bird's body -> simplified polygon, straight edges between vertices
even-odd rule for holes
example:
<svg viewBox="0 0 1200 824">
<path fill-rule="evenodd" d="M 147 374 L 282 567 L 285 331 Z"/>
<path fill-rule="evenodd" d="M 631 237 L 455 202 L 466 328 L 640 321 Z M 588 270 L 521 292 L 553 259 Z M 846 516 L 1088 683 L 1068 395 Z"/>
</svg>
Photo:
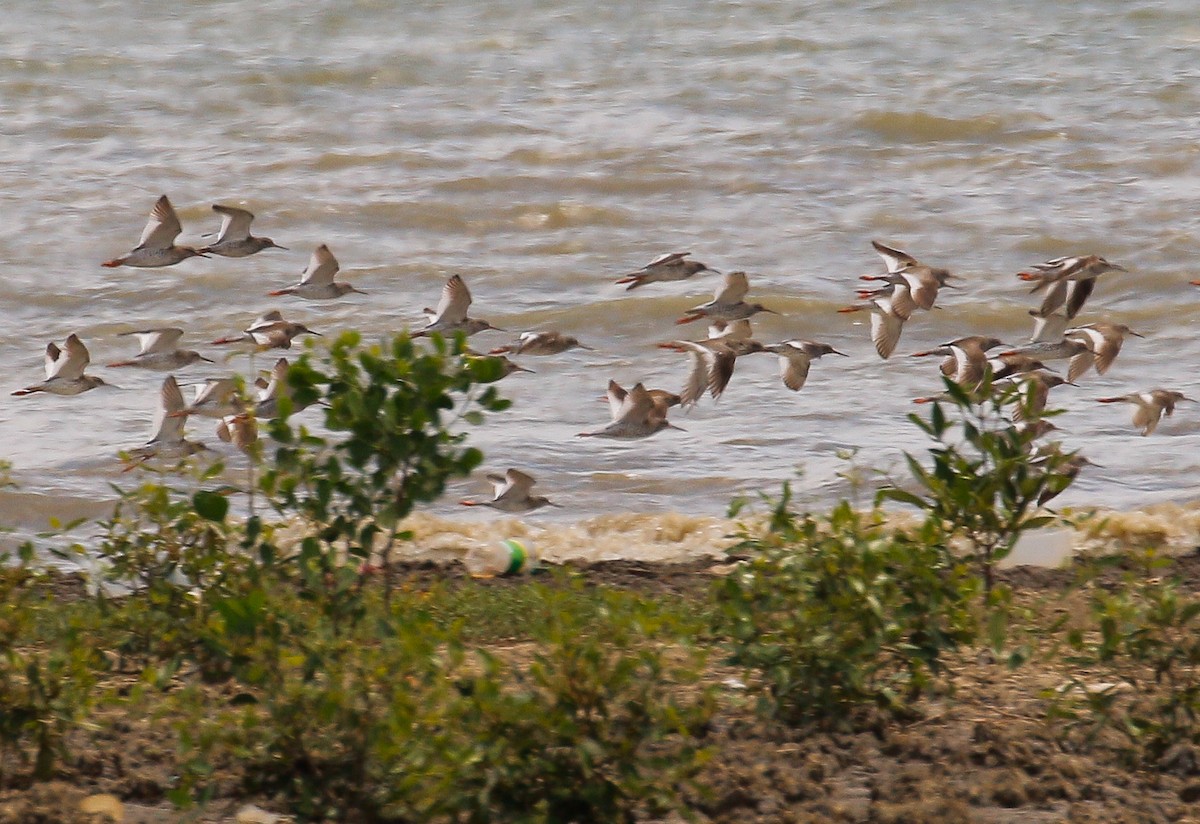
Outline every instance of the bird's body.
<svg viewBox="0 0 1200 824">
<path fill-rule="evenodd" d="M 764 350 L 779 355 L 780 375 L 785 386 L 792 391 L 798 391 L 804 386 L 813 361 L 827 354 L 846 355 L 827 344 L 806 340 L 790 340 L 765 346 Z"/>
<path fill-rule="evenodd" d="M 239 335 L 225 337 L 212 341 L 213 345 L 221 345 L 237 343 L 250 343 L 259 351 L 277 348 L 289 349 L 294 339 L 303 334 L 321 335 L 300 323 L 285 321 L 279 311 L 271 310 L 260 316 Z"/>
<path fill-rule="evenodd" d="M 613 421 L 601 430 L 579 434 L 580 437 L 598 437 L 620 439 L 639 439 L 649 437 L 666 428 L 680 429 L 667 421 L 667 410 L 671 404 L 669 392 L 653 395 L 640 382 L 627 392 L 614 381 L 609 381 L 608 397 Z"/>
<path fill-rule="evenodd" d="M 251 212 L 239 208 L 213 204 L 212 210 L 222 215 L 222 224 L 215 242 L 200 249 L 198 253 L 210 253 L 226 257 L 237 258 L 249 256 L 269 248 L 286 249 L 268 238 L 252 236 L 250 232 L 250 226 L 255 217 Z"/>
<path fill-rule="evenodd" d="M 340 267 L 338 262 L 326 244 L 321 244 L 312 253 L 308 266 L 302 273 L 301 281 L 293 285 L 269 292 L 268 296 L 292 295 L 309 300 L 327 300 L 339 298 L 349 293 L 366 294 L 348 283 L 335 282 L 334 278 Z"/>
<path fill-rule="evenodd" d="M 175 245 L 174 241 L 182 231 L 181 224 L 167 196 L 163 194 L 155 204 L 137 246 L 125 255 L 105 262 L 101 265 L 111 268 L 122 266 L 145 268 L 153 268 L 173 265 L 191 257 L 208 255 L 192 247 Z"/>
<path fill-rule="evenodd" d="M 1001 390 L 1011 387 L 1015 387 L 1021 403 L 1013 412 L 1013 422 L 1038 420 L 1046 407 L 1050 390 L 1058 386 L 1071 383 L 1064 377 L 1041 370 L 1035 370 L 1012 375 L 992 383 L 995 389 Z"/>
<path fill-rule="evenodd" d="M 492 349 L 489 354 L 496 355 L 505 354 L 554 355 L 576 348 L 592 351 L 592 347 L 587 346 L 579 342 L 577 338 L 554 331 L 537 332 L 529 331 L 522 333 L 516 343 L 508 346 L 503 346 Z"/>
<path fill-rule="evenodd" d="M 676 252 L 662 255 L 640 269 L 630 273 L 617 280 L 616 284 L 629 284 L 626 290 L 628 291 L 650 283 L 686 280 L 703 271 L 709 271 L 719 274 L 719 272 L 698 261 L 687 260 L 690 252 Z"/>
<path fill-rule="evenodd" d="M 1106 373 L 1113 363 L 1121 350 L 1126 335 L 1132 335 L 1139 338 L 1144 336 L 1133 331 L 1127 325 L 1102 322 L 1097 322 L 1065 330 L 1066 336 L 1086 343 L 1093 355 L 1096 372 L 1102 375 Z"/>
<path fill-rule="evenodd" d="M 110 367 L 132 367 L 158 371 L 174 371 L 199 362 L 213 362 L 196 351 L 183 349 L 177 346 L 183 334 L 183 330 L 176 327 L 163 327 L 120 333 L 121 336 L 135 336 L 139 339 L 140 352 L 133 358 L 106 364 Z"/>
<path fill-rule="evenodd" d="M 986 353 L 1001 344 L 1001 340 L 988 336 L 974 335 L 959 338 L 942 344 L 932 349 L 912 353 L 910 357 L 942 356 L 943 360 L 939 366 L 942 374 L 953 379 L 961 385 L 976 385 L 982 378 L 983 372 L 990 361 Z M 970 379 L 972 372 L 979 372 L 979 376 L 972 381 Z M 979 360 L 981 354 L 983 359 L 982 365 Z"/>
<path fill-rule="evenodd" d="M 462 500 L 462 504 L 468 506 L 483 506 L 509 513 L 520 513 L 532 511 L 548 505 L 555 506 L 547 497 L 530 495 L 530 491 L 536 482 L 533 477 L 517 469 L 509 468 L 504 475 L 488 474 L 486 478 L 493 483 L 494 491 L 492 500 Z"/>
<path fill-rule="evenodd" d="M 473 361 L 489 361 L 498 362 L 501 366 L 501 374 L 493 380 L 501 380 L 516 372 L 522 372 L 531 373 L 534 371 L 519 365 L 504 355 L 485 355 L 469 351 L 464 353 L 464 357 L 468 362 Z M 481 382 L 494 382 L 489 379 Z"/>
<path fill-rule="evenodd" d="M 760 312 L 777 313 L 758 303 L 751 304 L 743 301 L 749 289 L 748 277 L 745 272 L 738 271 L 725 274 L 723 283 L 714 293 L 713 300 L 687 310 L 684 317 L 677 320 L 676 324 L 685 324 L 704 318 L 729 322 L 747 319 Z"/>
</svg>

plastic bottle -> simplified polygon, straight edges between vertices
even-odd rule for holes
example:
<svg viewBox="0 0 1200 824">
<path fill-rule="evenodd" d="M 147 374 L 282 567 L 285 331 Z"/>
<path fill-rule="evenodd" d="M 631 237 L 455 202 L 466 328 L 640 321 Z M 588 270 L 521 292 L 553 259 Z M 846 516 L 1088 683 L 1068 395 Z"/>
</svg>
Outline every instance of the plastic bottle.
<svg viewBox="0 0 1200 824">
<path fill-rule="evenodd" d="M 525 543 L 516 539 L 506 539 L 496 543 L 479 544 L 468 551 L 463 560 L 470 575 L 477 578 L 498 577 L 529 573 L 536 564 L 536 559 L 531 548 Z"/>
</svg>

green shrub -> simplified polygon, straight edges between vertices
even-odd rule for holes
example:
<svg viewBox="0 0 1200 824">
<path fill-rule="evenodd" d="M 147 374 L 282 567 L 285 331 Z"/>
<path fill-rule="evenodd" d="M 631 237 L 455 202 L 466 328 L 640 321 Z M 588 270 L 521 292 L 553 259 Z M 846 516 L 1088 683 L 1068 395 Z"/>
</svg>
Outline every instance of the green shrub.
<svg viewBox="0 0 1200 824">
<path fill-rule="evenodd" d="M 575 592 L 537 588 L 545 603 L 545 622 L 529 628 L 537 643 L 527 665 L 505 664 L 488 655 L 486 671 L 471 682 L 460 721 L 464 751 L 455 785 L 455 820 L 474 822 L 515 821 L 560 822 L 628 822 L 640 810 L 655 815 L 683 809 L 682 790 L 696 787 L 695 776 L 707 757 L 695 740 L 715 710 L 711 691 L 695 688 L 705 657 L 682 638 L 675 618 L 629 593 L 604 592 L 602 621 L 573 608 Z"/>
<path fill-rule="evenodd" d="M 383 537 L 384 567 L 393 541 L 400 536 L 397 525 L 417 504 L 436 500 L 451 477 L 467 475 L 483 461 L 479 450 L 463 446 L 467 433 L 450 431 L 452 422 L 480 423 L 485 411 L 497 412 L 509 406 L 490 386 L 477 393 L 477 385 L 498 377 L 500 364 L 463 357 L 466 341 L 460 334 L 451 344 L 434 335 L 432 352 L 417 349 L 407 335 L 395 336 L 388 345 L 363 346 L 359 334 L 348 331 L 335 340 L 319 365 L 307 353 L 288 369 L 288 382 L 295 404 L 306 406 L 322 399 L 326 404 L 324 424 L 332 437 L 315 436 L 306 426 L 293 427 L 288 417 L 291 401 L 281 400 L 281 415 L 270 425 L 270 434 L 279 444 L 272 463 L 263 474 L 262 485 L 274 510 L 287 517 L 299 515 L 314 526 L 315 534 L 302 551 L 303 563 L 318 576 L 340 576 L 338 556 L 325 550 L 337 546 L 364 562 L 369 559 L 377 537 Z M 463 396 L 456 412 L 456 395 Z"/>
<path fill-rule="evenodd" d="M 1184 590 L 1178 581 L 1149 575 L 1153 568 L 1166 564 L 1151 552 L 1146 556 L 1149 563 L 1142 574 L 1128 573 L 1117 588 L 1094 588 L 1090 601 L 1092 629 L 1074 627 L 1066 638 L 1075 655 L 1073 662 L 1089 673 L 1087 679 L 1074 678 L 1056 693 L 1052 714 L 1069 718 L 1071 731 L 1086 730 L 1085 741 L 1090 742 L 1105 730 L 1115 730 L 1124 737 L 1129 756 L 1155 763 L 1177 744 L 1200 745 L 1200 599 Z"/>
<path fill-rule="evenodd" d="M 944 657 L 975 638 L 977 625 L 968 604 L 978 590 L 971 574 L 945 550 L 937 529 L 930 523 L 913 535 L 885 530 L 878 512 L 860 515 L 844 501 L 825 519 L 793 515 L 788 508 L 790 490 L 786 483 L 764 537 L 747 537 L 733 549 L 750 559 L 718 585 L 722 632 L 729 640 L 733 661 L 752 670 L 751 687 L 759 693 L 762 712 L 790 724 L 811 723 L 832 726 L 853 724 L 858 709 L 869 704 L 900 715 L 911 710 L 913 701 L 944 671 Z"/>
<path fill-rule="evenodd" d="M 58 604 L 46 572 L 31 568 L 32 548 L 27 544 L 21 551 L 19 563 L 13 566 L 7 554 L 0 554 L 0 780 L 8 776 L 10 767 L 27 764 L 32 749 L 32 777 L 40 781 L 52 778 L 56 762 L 67 757 L 66 734 L 84 721 L 94 702 L 98 678 L 108 664 L 97 645 L 92 616 L 84 610 L 64 609 Z"/>
<path fill-rule="evenodd" d="M 305 820 L 424 821 L 626 821 L 639 809 L 661 811 L 679 806 L 680 790 L 690 784 L 703 759 L 694 738 L 713 710 L 710 693 L 693 688 L 703 659 L 688 647 L 668 652 L 659 645 L 679 639 L 662 611 L 629 595 L 606 593 L 601 617 L 571 611 L 575 595 L 531 584 L 522 601 L 544 601 L 526 628 L 537 643 L 510 655 L 469 649 L 459 641 L 462 625 L 440 626 L 431 618 L 426 593 L 399 593 L 388 608 L 376 597 L 367 597 L 367 613 L 377 620 L 362 622 L 352 634 L 333 632 L 328 623 L 285 592 L 267 593 L 259 614 L 263 629 L 239 672 L 242 689 L 230 706 L 214 714 L 210 697 L 196 688 L 179 697 L 186 781 L 179 796 L 202 797 L 214 763 L 238 762 L 249 791 L 285 800 L 289 811 Z"/>
<path fill-rule="evenodd" d="M 969 392 L 947 378 L 945 396 L 958 422 L 948 419 L 941 402 L 933 402 L 928 421 L 912 413 L 908 418 L 936 443 L 929 449 L 934 464 L 928 469 L 910 455 L 905 455 L 910 471 L 921 490 L 916 493 L 892 485 L 879 491 L 879 500 L 896 500 L 919 508 L 950 535 L 963 538 L 983 580 L 985 595 L 993 592 L 996 565 L 1010 554 L 1022 532 L 1053 522 L 1054 517 L 1035 515 L 1040 498 L 1065 490 L 1074 476 L 1066 470 L 1072 456 L 1052 450 L 1033 461 L 1031 451 L 1036 429 L 1015 425 L 1006 417 L 1010 411 L 1028 409 L 1017 390 L 995 391 L 986 384 L 976 392 Z M 1042 418 L 1056 413 L 1041 413 Z"/>
</svg>

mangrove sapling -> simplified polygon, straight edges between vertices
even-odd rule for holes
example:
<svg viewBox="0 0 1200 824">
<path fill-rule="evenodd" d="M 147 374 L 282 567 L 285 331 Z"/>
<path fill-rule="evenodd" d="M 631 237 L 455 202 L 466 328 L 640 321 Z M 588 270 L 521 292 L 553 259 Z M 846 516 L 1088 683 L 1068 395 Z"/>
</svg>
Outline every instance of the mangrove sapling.
<svg viewBox="0 0 1200 824">
<path fill-rule="evenodd" d="M 905 461 L 919 489 L 916 493 L 892 484 L 878 491 L 878 501 L 892 500 L 918 507 L 949 536 L 962 538 L 983 582 L 985 597 L 990 597 L 995 583 L 995 568 L 1011 552 L 1022 533 L 1053 522 L 1055 517 L 1038 514 L 1038 499 L 1063 491 L 1074 478 L 1067 470 L 1073 455 L 1055 450 L 1042 451 L 1040 458 L 1032 455 L 1039 428 L 1014 424 L 1009 416 L 1028 421 L 1034 419 L 1033 401 L 1022 396 L 1018 389 L 993 387 L 988 380 L 972 392 L 945 378 L 946 393 L 932 403 L 928 420 L 911 413 L 908 419 L 935 442 L 929 449 L 933 465 L 928 468 L 908 453 Z M 945 404 L 954 412 L 954 421 L 947 417 Z M 1045 418 L 1057 412 L 1039 412 L 1037 417 Z"/>
<path fill-rule="evenodd" d="M 764 535 L 744 533 L 742 542 L 730 549 L 747 561 L 717 585 L 719 613 L 716 631 L 726 639 L 734 662 L 751 669 L 750 688 L 758 694 L 761 713 L 789 724 L 814 724 L 836 728 L 857 725 L 864 708 L 875 706 L 892 715 L 912 713 L 914 701 L 944 674 L 944 658 L 975 638 L 978 626 L 969 605 L 978 590 L 975 580 L 944 548 L 936 528 L 928 522 L 912 535 L 886 529 L 879 511 L 860 515 L 844 500 L 825 518 L 794 514 L 789 508 L 790 488 L 785 484 Z"/>
<path fill-rule="evenodd" d="M 432 351 L 418 349 L 406 334 L 379 345 L 363 345 L 358 333 L 348 332 L 337 338 L 319 361 L 308 352 L 289 368 L 287 377 L 292 401 L 298 407 L 324 401 L 326 437 L 292 424 L 285 410 L 269 427 L 278 444 L 272 465 L 263 473 L 261 485 L 272 506 L 282 515 L 301 517 L 316 529 L 300 552 L 313 573 L 338 579 L 342 592 L 353 586 L 333 549 L 339 548 L 366 567 L 377 544 L 381 546 L 385 572 L 394 542 L 411 536 L 399 529 L 400 522 L 419 504 L 436 500 L 452 477 L 465 476 L 482 462 L 482 453 L 464 444 L 467 434 L 450 428 L 460 420 L 477 425 L 485 412 L 501 411 L 510 405 L 490 386 L 478 392 L 477 385 L 496 379 L 498 366 L 485 360 L 464 358 L 466 340 L 460 335 L 450 341 L 431 335 Z M 390 576 L 385 576 L 385 595 L 391 597 Z"/>
</svg>

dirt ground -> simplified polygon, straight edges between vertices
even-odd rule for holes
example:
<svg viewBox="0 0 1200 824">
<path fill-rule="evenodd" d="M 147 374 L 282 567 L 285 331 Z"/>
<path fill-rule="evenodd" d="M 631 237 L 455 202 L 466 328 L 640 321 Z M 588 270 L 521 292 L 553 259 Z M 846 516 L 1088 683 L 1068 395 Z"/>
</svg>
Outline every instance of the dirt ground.
<svg viewBox="0 0 1200 824">
<path fill-rule="evenodd" d="M 784 730 L 755 718 L 752 699 L 731 682 L 744 674 L 716 663 L 709 675 L 723 688 L 721 706 L 704 743 L 716 751 L 701 777 L 710 792 L 687 799 L 697 821 L 748 824 L 867 822 L 875 824 L 1001 824 L 1200 822 L 1200 748 L 1177 747 L 1152 768 L 1127 766 L 1114 746 L 1102 741 L 1087 750 L 1076 746 L 1046 721 L 1043 691 L 1064 684 L 1071 675 L 1060 657 L 1039 656 L 1013 671 L 983 651 L 965 656 L 953 672 L 954 694 L 925 700 L 919 720 L 905 723 L 892 722 L 850 735 Z M 79 813 L 79 801 L 90 794 L 110 793 L 122 801 L 124 822 L 231 821 L 251 802 L 270 809 L 269 799 L 218 798 L 201 812 L 181 813 L 167 803 L 175 745 L 169 723 L 144 721 L 105 725 L 90 734 L 90 745 L 50 783 L 0 788 L 0 824 L 101 821 L 106 817 Z M 707 561 L 682 566 L 609 561 L 584 569 L 592 582 L 645 592 L 706 593 L 720 568 Z M 1005 574 L 1021 606 L 1046 623 L 1073 607 L 1069 571 L 1020 568 Z M 1200 555 L 1178 560 L 1177 570 L 1194 590 L 1200 588 Z M 429 567 L 406 569 L 406 578 L 446 574 Z M 496 586 L 513 586 L 512 581 L 496 580 Z"/>
</svg>

